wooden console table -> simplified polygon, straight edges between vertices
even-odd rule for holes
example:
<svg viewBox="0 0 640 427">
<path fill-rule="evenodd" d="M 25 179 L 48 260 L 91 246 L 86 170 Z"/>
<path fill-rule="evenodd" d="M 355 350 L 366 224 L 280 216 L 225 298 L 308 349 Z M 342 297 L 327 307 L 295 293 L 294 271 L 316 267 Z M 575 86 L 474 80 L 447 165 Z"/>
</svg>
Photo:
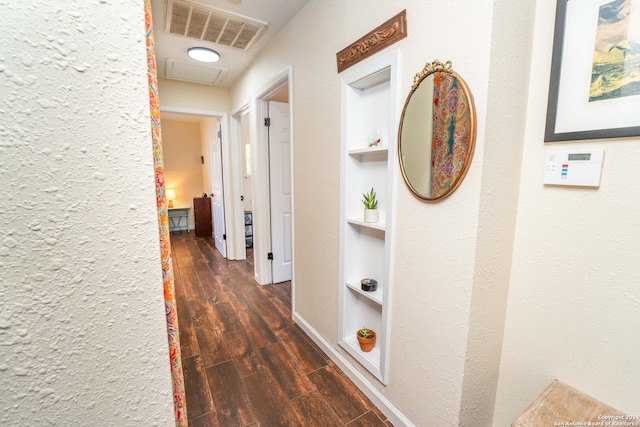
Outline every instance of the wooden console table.
<svg viewBox="0 0 640 427">
<path fill-rule="evenodd" d="M 189 207 L 182 207 L 178 208 L 168 208 L 169 226 L 169 231 L 177 231 L 184 230 L 189 231 Z"/>
</svg>

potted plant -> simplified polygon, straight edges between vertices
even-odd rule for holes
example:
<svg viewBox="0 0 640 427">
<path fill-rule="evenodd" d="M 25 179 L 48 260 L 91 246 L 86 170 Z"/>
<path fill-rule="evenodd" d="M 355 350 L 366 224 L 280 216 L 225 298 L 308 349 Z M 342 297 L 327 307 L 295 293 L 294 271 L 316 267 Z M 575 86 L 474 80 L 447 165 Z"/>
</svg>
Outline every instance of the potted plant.
<svg viewBox="0 0 640 427">
<path fill-rule="evenodd" d="M 363 197 L 362 201 L 365 208 L 364 215 L 364 221 L 369 223 L 373 223 L 378 222 L 378 209 L 377 211 L 378 202 L 376 198 L 376 194 L 373 187 L 372 187 L 369 193 L 363 193 Z"/>
<path fill-rule="evenodd" d="M 372 330 L 365 327 L 359 329 L 357 333 L 357 338 L 359 342 L 361 350 L 364 352 L 370 352 L 375 345 L 376 337 L 376 333 Z"/>
</svg>

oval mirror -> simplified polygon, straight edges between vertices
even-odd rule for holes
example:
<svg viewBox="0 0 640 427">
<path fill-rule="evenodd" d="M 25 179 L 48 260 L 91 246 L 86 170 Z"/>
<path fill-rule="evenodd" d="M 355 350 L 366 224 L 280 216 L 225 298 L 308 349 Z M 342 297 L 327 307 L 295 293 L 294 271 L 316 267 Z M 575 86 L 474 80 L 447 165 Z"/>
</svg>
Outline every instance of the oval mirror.
<svg viewBox="0 0 640 427">
<path fill-rule="evenodd" d="M 412 88 L 405 103 L 400 121 L 398 136 L 398 152 L 401 169 L 406 184 L 417 197 L 429 201 L 441 200 L 451 194 L 459 186 L 467 171 L 472 158 L 475 144 L 476 122 L 475 110 L 472 97 L 466 84 L 460 76 L 452 70 L 452 64 L 450 60 L 444 64 L 436 60 L 431 63 L 427 63 L 422 71 L 416 74 Z"/>
</svg>

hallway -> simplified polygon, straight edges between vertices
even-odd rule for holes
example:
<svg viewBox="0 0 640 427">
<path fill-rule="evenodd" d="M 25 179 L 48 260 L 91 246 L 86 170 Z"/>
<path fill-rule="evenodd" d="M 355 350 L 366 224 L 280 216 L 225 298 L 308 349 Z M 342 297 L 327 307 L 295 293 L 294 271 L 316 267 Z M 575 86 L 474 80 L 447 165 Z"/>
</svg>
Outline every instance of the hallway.
<svg viewBox="0 0 640 427">
<path fill-rule="evenodd" d="M 291 320 L 291 282 L 259 287 L 254 281 L 252 259 L 245 261 L 227 261 L 215 250 L 213 238 L 195 238 L 193 232 L 173 232 L 171 236 L 183 367 L 185 382 L 189 427 L 214 426 L 319 426 L 393 426 L 386 418 L 339 369 Z"/>
</svg>

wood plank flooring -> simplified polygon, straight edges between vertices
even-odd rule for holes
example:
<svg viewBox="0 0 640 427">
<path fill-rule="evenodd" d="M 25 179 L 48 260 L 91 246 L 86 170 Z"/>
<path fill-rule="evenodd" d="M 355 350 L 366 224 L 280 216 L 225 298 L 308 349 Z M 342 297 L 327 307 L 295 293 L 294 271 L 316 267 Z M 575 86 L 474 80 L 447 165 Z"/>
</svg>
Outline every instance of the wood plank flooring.
<svg viewBox="0 0 640 427">
<path fill-rule="evenodd" d="M 213 238 L 196 238 L 193 232 L 173 232 L 171 236 L 182 359 L 185 380 L 187 411 L 190 427 L 208 427 L 247 426 L 256 427 L 287 426 L 322 427 L 341 426 L 358 427 L 393 426 L 371 402 L 305 334 L 291 319 L 291 282 L 260 287 L 253 279 L 253 260 L 227 261 L 215 250 Z"/>
</svg>

